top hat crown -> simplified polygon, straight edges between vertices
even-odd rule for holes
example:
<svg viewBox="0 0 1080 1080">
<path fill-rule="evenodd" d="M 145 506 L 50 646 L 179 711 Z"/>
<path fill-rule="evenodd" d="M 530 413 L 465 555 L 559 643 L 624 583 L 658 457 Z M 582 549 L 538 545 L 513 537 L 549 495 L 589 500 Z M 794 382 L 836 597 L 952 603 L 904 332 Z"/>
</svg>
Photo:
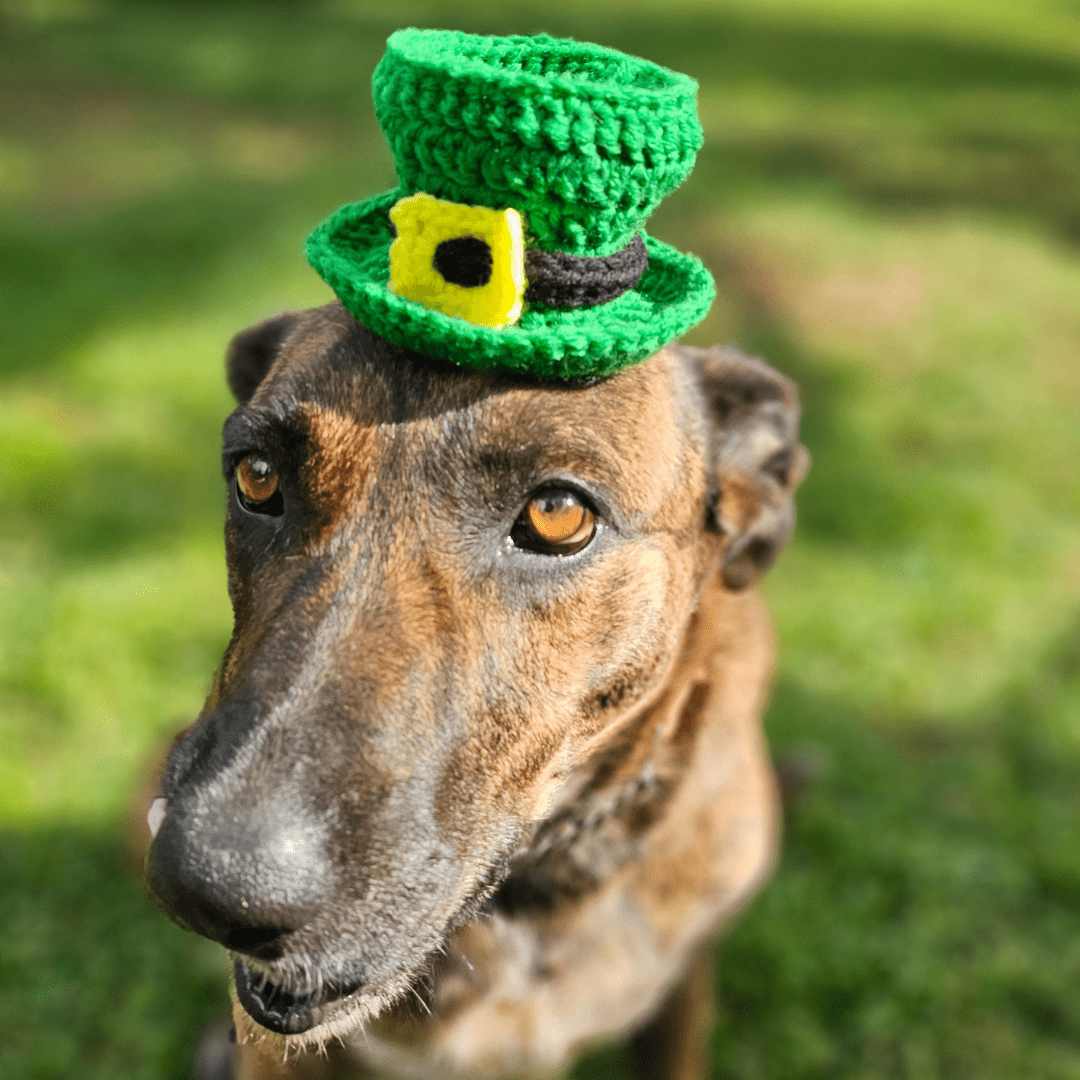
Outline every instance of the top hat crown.
<svg viewBox="0 0 1080 1080">
<path fill-rule="evenodd" d="M 513 206 L 527 216 L 529 230 L 540 249 L 580 255 L 607 255 L 622 248 L 636 235 L 659 202 L 678 187 L 690 172 L 703 138 L 696 110 L 697 84 L 689 77 L 599 46 L 545 37 L 486 38 L 460 33 L 407 30 L 394 33 L 372 79 L 375 113 L 393 154 L 403 192 L 422 191 L 453 202 L 498 208 Z"/>
<path fill-rule="evenodd" d="M 694 80 L 647 61 L 592 44 L 548 37 L 484 37 L 457 32 L 409 29 L 394 33 L 372 79 L 376 115 L 395 160 L 399 190 L 345 207 L 320 227 L 308 241 L 309 260 L 361 322 L 397 344 L 472 367 L 508 369 L 559 378 L 602 376 L 649 355 L 704 317 L 713 297 L 712 279 L 699 261 L 643 234 L 644 224 L 655 207 L 687 177 L 702 142 Z"/>
</svg>

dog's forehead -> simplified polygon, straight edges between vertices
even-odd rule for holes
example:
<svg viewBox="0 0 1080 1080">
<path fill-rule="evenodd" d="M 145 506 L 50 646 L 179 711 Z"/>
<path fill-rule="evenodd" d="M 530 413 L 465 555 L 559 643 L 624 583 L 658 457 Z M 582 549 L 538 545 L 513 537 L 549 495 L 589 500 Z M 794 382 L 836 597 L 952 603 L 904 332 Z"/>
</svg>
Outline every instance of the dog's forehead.
<svg viewBox="0 0 1080 1080">
<path fill-rule="evenodd" d="M 470 460 L 509 470 L 567 471 L 610 486 L 649 476 L 655 485 L 666 474 L 673 479 L 684 467 L 684 458 L 699 436 L 686 408 L 686 392 L 677 358 L 667 352 L 590 385 L 543 383 L 443 364 L 384 342 L 351 319 L 320 312 L 290 338 L 272 372 L 256 396 L 255 405 L 298 422 L 323 461 L 354 460 L 359 452 L 375 455 L 392 443 L 404 459 L 417 455 L 428 461 L 467 468 Z"/>
</svg>

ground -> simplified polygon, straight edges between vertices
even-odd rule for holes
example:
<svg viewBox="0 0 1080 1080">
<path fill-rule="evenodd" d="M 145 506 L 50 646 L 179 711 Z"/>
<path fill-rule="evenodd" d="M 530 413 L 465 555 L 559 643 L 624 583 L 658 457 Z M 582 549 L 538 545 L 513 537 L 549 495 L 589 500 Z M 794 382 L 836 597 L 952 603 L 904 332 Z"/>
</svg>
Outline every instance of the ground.
<svg viewBox="0 0 1080 1080">
<path fill-rule="evenodd" d="M 699 78 L 706 144 L 693 177 L 656 215 L 650 231 L 705 258 L 721 288 L 712 316 L 687 340 L 734 342 L 765 357 L 800 382 L 813 470 L 800 493 L 797 538 L 766 583 L 782 641 L 778 684 L 766 726 L 788 790 L 782 863 L 774 879 L 720 945 L 714 1076 L 726 1080 L 1080 1078 L 1080 79 L 1080 11 L 1073 0 L 805 0 L 536 3 L 120 4 L 87 0 L 0 2 L 0 730 L 0 1075 L 32 1080 L 185 1078 L 193 1035 L 226 1007 L 226 969 L 219 951 L 174 927 L 146 901 L 126 839 L 135 782 L 172 733 L 197 712 L 229 629 L 221 538 L 220 424 L 230 405 L 220 369 L 223 345 L 235 330 L 275 311 L 330 299 L 301 254 L 306 232 L 343 202 L 390 187 L 393 169 L 372 117 L 368 79 L 389 31 L 407 23 L 500 32 L 548 29 L 641 53 Z M 577 1080 L 621 1076 L 624 1051 L 609 1046 L 578 1066 Z"/>
</svg>

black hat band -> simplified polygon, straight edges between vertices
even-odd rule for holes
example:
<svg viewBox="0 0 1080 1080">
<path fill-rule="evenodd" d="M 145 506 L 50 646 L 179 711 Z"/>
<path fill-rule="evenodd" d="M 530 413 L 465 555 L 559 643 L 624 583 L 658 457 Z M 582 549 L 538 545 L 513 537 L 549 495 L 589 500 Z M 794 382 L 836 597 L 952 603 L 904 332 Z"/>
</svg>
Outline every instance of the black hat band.
<svg viewBox="0 0 1080 1080">
<path fill-rule="evenodd" d="M 642 237 L 638 234 L 626 247 L 608 256 L 596 257 L 576 256 L 561 252 L 545 252 L 531 247 L 525 250 L 526 301 L 560 309 L 591 307 L 609 302 L 636 286 L 648 265 L 648 252 Z"/>
</svg>

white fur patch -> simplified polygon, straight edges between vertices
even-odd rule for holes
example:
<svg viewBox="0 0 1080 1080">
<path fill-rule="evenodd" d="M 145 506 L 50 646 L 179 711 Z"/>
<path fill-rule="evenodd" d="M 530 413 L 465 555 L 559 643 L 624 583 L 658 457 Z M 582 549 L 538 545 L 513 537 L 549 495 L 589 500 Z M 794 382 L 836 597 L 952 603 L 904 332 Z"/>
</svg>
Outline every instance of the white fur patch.
<svg viewBox="0 0 1080 1080">
<path fill-rule="evenodd" d="M 152 839 L 156 836 L 166 815 L 168 802 L 164 797 L 157 797 L 151 803 L 147 815 L 147 820 Z"/>
</svg>

